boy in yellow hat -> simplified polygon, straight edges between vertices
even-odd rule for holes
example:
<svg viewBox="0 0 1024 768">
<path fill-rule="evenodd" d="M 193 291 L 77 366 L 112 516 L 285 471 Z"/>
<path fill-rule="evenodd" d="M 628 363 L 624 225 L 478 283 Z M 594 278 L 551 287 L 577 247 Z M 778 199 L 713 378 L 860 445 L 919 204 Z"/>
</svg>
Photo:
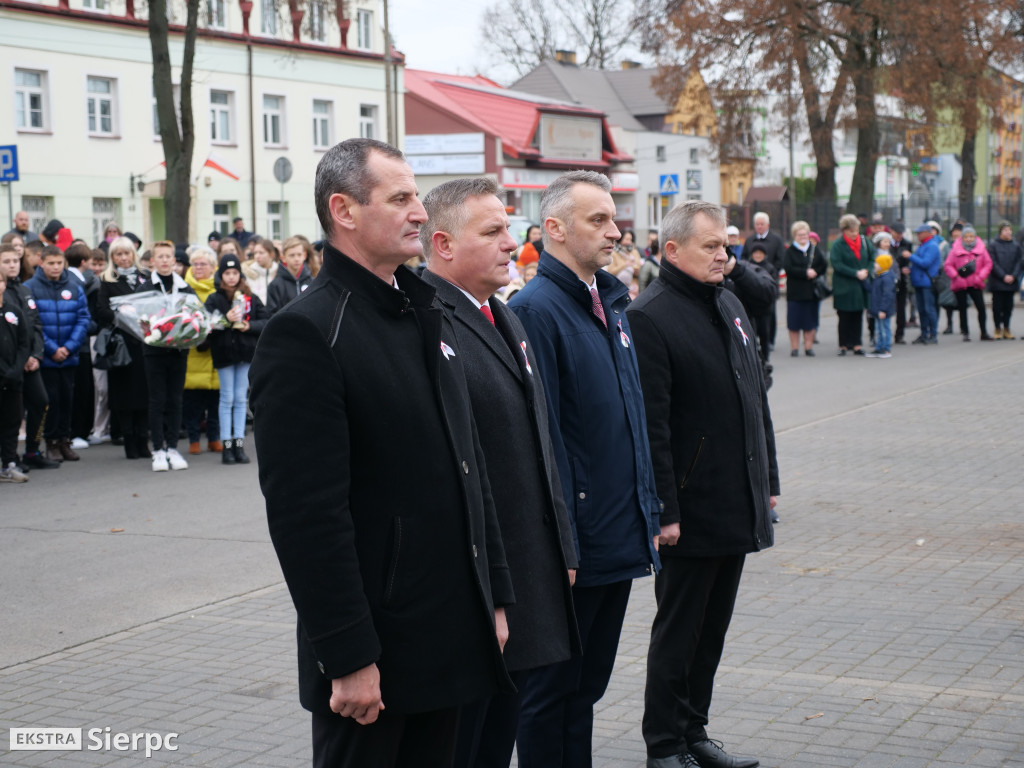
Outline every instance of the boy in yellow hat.
<svg viewBox="0 0 1024 768">
<path fill-rule="evenodd" d="M 893 270 L 893 259 L 889 251 L 891 237 L 885 232 L 880 232 L 873 238 L 876 246 L 876 253 L 874 269 L 875 277 L 870 286 L 869 315 L 875 319 L 875 349 L 867 357 L 891 358 L 892 337 L 890 323 L 896 308 L 896 280 Z"/>
</svg>

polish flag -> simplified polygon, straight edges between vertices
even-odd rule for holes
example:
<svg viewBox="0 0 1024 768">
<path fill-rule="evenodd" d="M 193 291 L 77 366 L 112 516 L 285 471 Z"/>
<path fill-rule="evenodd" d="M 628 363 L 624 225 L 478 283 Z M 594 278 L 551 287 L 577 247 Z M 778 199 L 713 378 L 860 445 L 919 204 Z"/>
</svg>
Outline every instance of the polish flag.
<svg viewBox="0 0 1024 768">
<path fill-rule="evenodd" d="M 236 181 L 240 179 L 239 173 L 229 164 L 227 160 L 212 150 L 209 154 L 202 167 L 204 168 L 209 167 L 222 173 Z"/>
</svg>

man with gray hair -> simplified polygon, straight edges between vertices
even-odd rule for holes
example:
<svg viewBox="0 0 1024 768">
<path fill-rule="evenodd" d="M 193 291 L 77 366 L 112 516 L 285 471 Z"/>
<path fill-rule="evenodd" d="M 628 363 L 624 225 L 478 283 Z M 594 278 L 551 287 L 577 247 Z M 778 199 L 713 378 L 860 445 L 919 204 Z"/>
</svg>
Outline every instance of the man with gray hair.
<svg viewBox="0 0 1024 768">
<path fill-rule="evenodd" d="M 423 280 L 434 287 L 456 330 L 479 437 L 487 461 L 488 475 L 517 603 L 507 608 L 510 641 L 503 658 L 517 689 L 522 687 L 529 670 L 568 660 L 579 647 L 570 589 L 577 563 L 570 524 L 558 477 L 548 425 L 547 407 L 538 361 L 519 319 L 493 294 L 509 282 L 509 261 L 518 244 L 508 231 L 509 220 L 494 181 L 488 178 L 451 180 L 432 190 L 423 200 L 429 218 L 420 233 L 427 259 Z M 520 708 L 520 695 L 501 694 L 461 709 L 455 768 L 509 768 Z"/>
<path fill-rule="evenodd" d="M 525 682 L 517 743 L 520 768 L 581 768 L 592 764 L 593 705 L 603 696 L 611 674 L 633 578 L 651 574 L 659 565 L 656 546 L 660 505 L 655 491 L 633 340 L 624 310 L 629 300 L 627 287 L 605 270 L 621 233 L 614 224 L 615 208 L 607 178 L 591 171 L 572 171 L 557 178 L 542 195 L 540 212 L 544 244 L 536 276 L 508 303 L 527 331 L 546 394 L 550 433 L 579 562 L 573 595 L 583 655 L 534 671 Z"/>
<path fill-rule="evenodd" d="M 786 245 L 780 236 L 770 230 L 770 217 L 765 211 L 755 213 L 753 221 L 754 233 L 747 238 L 741 253 L 748 256 L 752 251 L 752 246 L 756 243 L 761 245 L 765 253 L 765 261 L 773 266 L 777 275 L 782 269 L 782 260 L 786 249 Z M 772 305 L 769 319 L 769 335 L 770 347 L 773 350 L 777 331 L 776 305 Z"/>
<path fill-rule="evenodd" d="M 427 219 L 410 169 L 398 149 L 371 139 L 350 139 L 331 148 L 320 161 L 315 181 L 316 209 L 327 238 L 322 269 L 310 288 L 275 314 L 262 333 L 251 370 L 255 439 L 271 537 L 298 615 L 299 700 L 312 714 L 314 768 L 451 768 L 459 707 L 512 688 L 500 656 L 507 634 L 503 607 L 514 601 L 454 330 L 430 287 L 401 264 L 422 252 L 418 231 Z"/>
<path fill-rule="evenodd" d="M 753 328 L 737 297 L 722 287 L 728 255 L 725 218 L 719 205 L 687 200 L 674 207 L 663 219 L 664 256 L 659 278 L 627 310 L 634 332 L 657 489 L 663 504 L 660 550 L 663 566 L 654 583 L 657 608 L 649 649 L 643 730 L 648 753 L 647 768 L 754 768 L 757 759 L 731 756 L 706 733 L 714 680 L 732 614 L 746 553 L 768 548 L 774 543 L 770 516 L 779 487 L 773 428 Z"/>
</svg>

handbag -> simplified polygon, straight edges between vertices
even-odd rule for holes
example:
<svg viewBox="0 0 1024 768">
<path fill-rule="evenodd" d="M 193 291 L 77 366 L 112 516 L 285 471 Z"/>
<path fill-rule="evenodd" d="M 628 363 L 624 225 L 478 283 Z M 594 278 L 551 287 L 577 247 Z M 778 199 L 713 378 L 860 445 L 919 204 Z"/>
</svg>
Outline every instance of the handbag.
<svg viewBox="0 0 1024 768">
<path fill-rule="evenodd" d="M 818 275 L 812 282 L 812 286 L 813 294 L 816 300 L 821 301 L 831 296 L 833 292 L 829 286 L 825 276 L 823 275 Z"/>
<path fill-rule="evenodd" d="M 973 258 L 961 266 L 957 271 L 959 276 L 965 278 L 973 275 L 976 270 L 976 258 Z"/>
<path fill-rule="evenodd" d="M 103 327 L 96 336 L 93 353 L 93 367 L 102 370 L 108 370 L 112 368 L 126 367 L 132 363 L 131 353 L 123 336 L 109 327 Z"/>
</svg>

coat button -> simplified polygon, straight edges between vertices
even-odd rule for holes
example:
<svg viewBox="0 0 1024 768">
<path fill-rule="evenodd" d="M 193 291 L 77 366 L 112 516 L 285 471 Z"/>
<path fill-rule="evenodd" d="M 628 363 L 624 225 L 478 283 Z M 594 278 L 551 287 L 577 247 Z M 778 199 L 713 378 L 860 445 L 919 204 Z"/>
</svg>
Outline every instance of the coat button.
<svg viewBox="0 0 1024 768">
<path fill-rule="evenodd" d="M 748 461 L 752 461 L 753 459 L 753 455 L 752 453 L 748 453 Z"/>
<path fill-rule="evenodd" d="M 736 378 L 739 380 L 741 377 L 741 375 L 739 371 L 737 371 L 739 370 L 735 371 Z"/>
<path fill-rule="evenodd" d="M 463 461 L 462 463 L 462 467 L 464 474 L 469 474 L 469 466 L 467 461 Z"/>
<path fill-rule="evenodd" d="M 474 558 L 478 558 L 478 549 L 476 545 L 472 545 L 472 551 Z"/>
<path fill-rule="evenodd" d="M 585 500 L 586 498 L 586 493 L 584 492 L 580 492 L 579 495 L 579 499 L 581 500 Z"/>
</svg>

